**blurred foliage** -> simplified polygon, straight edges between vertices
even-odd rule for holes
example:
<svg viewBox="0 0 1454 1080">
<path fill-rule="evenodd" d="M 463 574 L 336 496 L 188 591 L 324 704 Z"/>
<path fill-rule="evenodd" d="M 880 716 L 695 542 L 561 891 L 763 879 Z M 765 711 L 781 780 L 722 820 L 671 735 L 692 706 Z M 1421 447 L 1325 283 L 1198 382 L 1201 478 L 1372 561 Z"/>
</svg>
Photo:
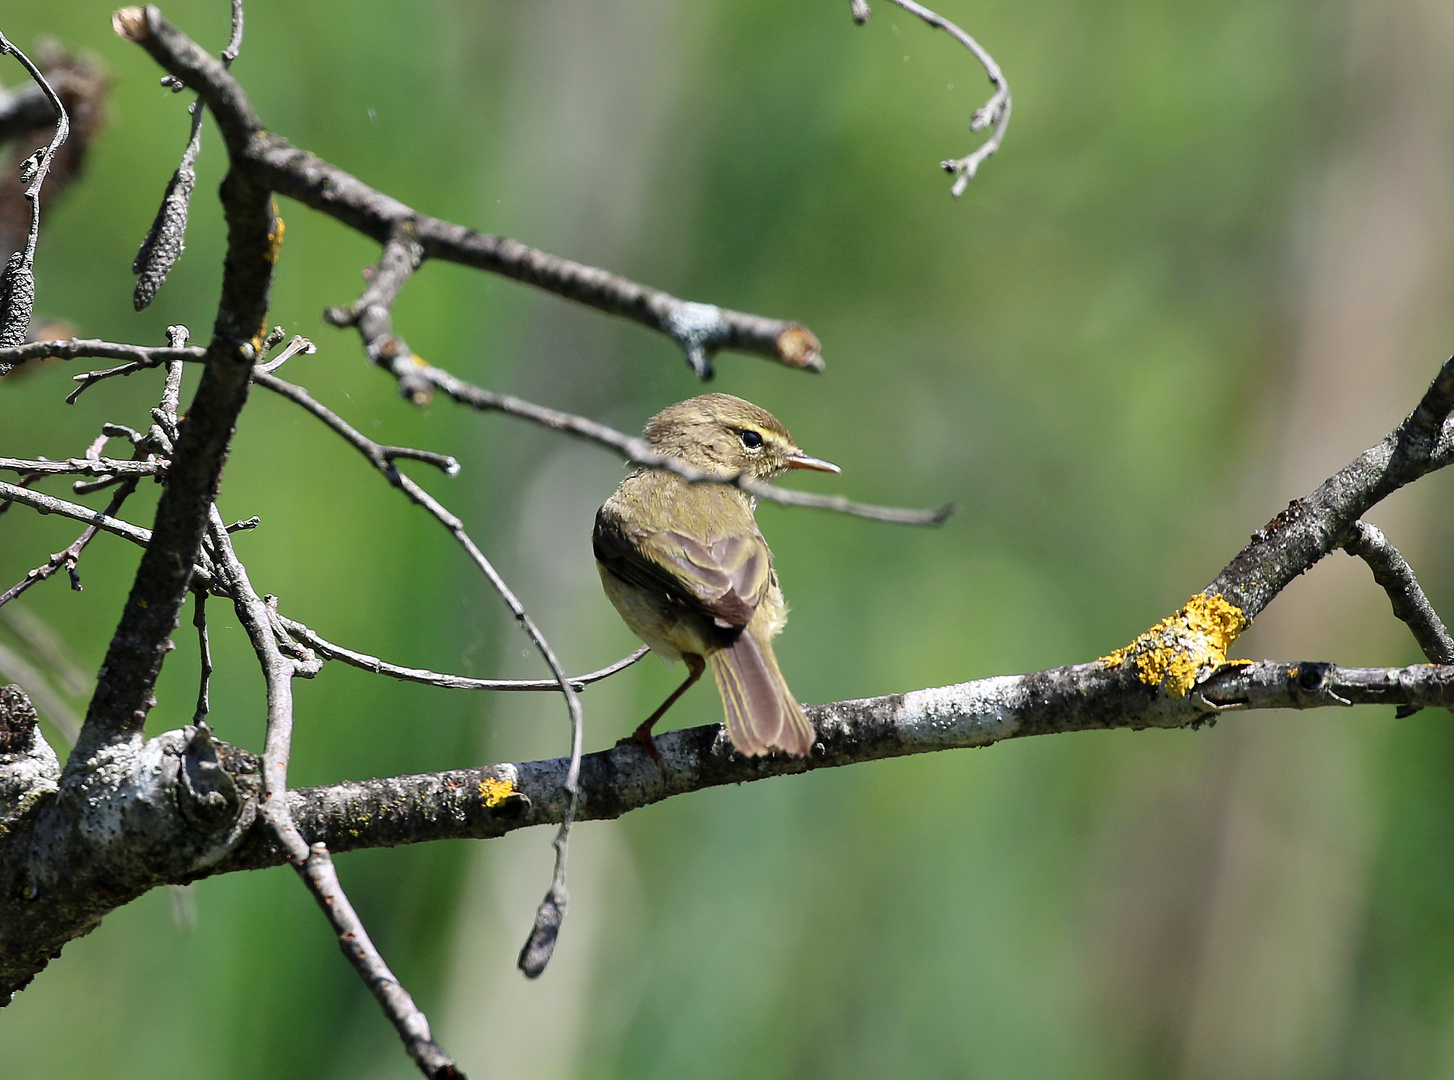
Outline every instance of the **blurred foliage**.
<svg viewBox="0 0 1454 1080">
<path fill-rule="evenodd" d="M 1448 254 L 1434 252 L 1415 299 L 1374 293 L 1340 306 L 1350 319 L 1392 311 L 1409 326 L 1396 359 L 1364 357 L 1363 378 L 1394 386 L 1388 407 L 1353 381 L 1346 447 L 1288 446 L 1289 414 L 1321 376 L 1305 321 L 1326 266 L 1363 257 L 1322 243 L 1330 196 L 1363 142 L 1388 129 L 1407 72 L 1454 70 L 1449 24 L 1433 0 L 1053 0 L 946 7 L 997 56 L 1016 95 L 1008 139 L 957 203 L 936 163 L 973 145 L 965 123 L 989 90 L 969 57 L 886 2 L 858 29 L 843 3 L 357 3 L 252 4 L 237 73 L 267 126 L 422 210 L 622 272 L 682 296 L 804 321 L 822 337 L 829 371 L 817 379 L 742 355 L 722 355 L 716 387 L 761 402 L 844 476 L 797 481 L 879 502 L 964 505 L 943 530 L 913 531 L 769 505 L 760 511 L 795 615 L 778 651 L 792 687 L 807 702 L 850 698 L 1085 660 L 1119 646 L 1198 590 L 1271 513 L 1398 421 L 1454 338 Z M 512 963 L 549 874 L 547 834 L 343 856 L 342 878 L 386 955 L 469 1075 L 564 1077 L 1422 1077 L 1454 1074 L 1454 739 L 1445 715 L 1235 716 L 1202 733 L 1079 734 L 702 793 L 577 832 L 570 914 L 552 970 L 526 985 Z M 0 1077 L 406 1077 L 414 1074 L 293 875 L 280 869 L 149 894 L 73 945 L 0 1018 Z M 400 662 L 481 674 L 536 673 L 531 651 L 447 537 L 308 417 L 259 392 L 242 418 L 220 499 L 226 517 L 263 516 L 237 543 L 255 584 L 325 636 Z M 574 671 L 602 665 L 634 645 L 600 594 L 587 543 L 592 512 L 621 474 L 610 456 L 501 418 L 406 404 L 320 311 L 355 297 L 375 247 L 335 223 L 290 204 L 272 321 L 321 345 L 283 370 L 373 436 L 457 454 L 459 478 L 412 472 L 466 518 Z M 70 320 L 86 336 L 160 343 L 171 321 L 205 341 L 220 273 L 220 141 L 207 130 L 186 255 L 151 310 L 132 313 L 130 263 L 186 138 L 185 100 L 160 90 L 152 61 L 110 34 L 108 7 L 11 0 L 0 19 L 18 44 L 46 33 L 97 56 L 116 78 L 111 115 L 83 182 L 49 212 L 38 261 L 40 317 Z M 417 351 L 470 380 L 635 430 L 659 407 L 699 391 L 669 341 L 519 285 L 431 264 L 408 286 L 395 319 Z M 565 711 L 548 696 L 495 699 L 403 686 L 333 666 L 299 688 L 296 785 L 564 753 Z M 78 454 L 104 420 L 141 424 L 160 387 L 153 372 L 103 384 L 66 407 L 70 370 L 55 364 L 0 384 L 0 453 Z M 1364 575 L 1344 559 L 1295 587 L 1345 607 L 1243 641 L 1261 654 L 1379 665 L 1419 659 Z M 95 670 L 137 562 L 135 550 L 104 536 L 84 556 L 79 596 L 56 579 L 23 599 Z M 227 740 L 260 747 L 263 687 L 234 618 L 214 602 L 214 724 Z M 1408 495 L 1404 545 L 1446 614 L 1454 608 L 1447 477 Z M 650 661 L 586 695 L 589 747 L 608 746 L 665 694 L 677 675 Z M 73 539 L 76 527 L 17 508 L 0 518 L 0 588 Z M 184 623 L 148 730 L 190 719 L 197 650 Z M 163 12 L 210 48 L 226 42 L 226 4 L 179 0 Z M 1434 160 L 1449 157 L 1449 93 L 1409 104 Z M 698 689 L 671 716 L 678 726 L 718 719 L 716 695 Z M 141 489 L 125 516 L 147 523 L 155 489 Z"/>
</svg>

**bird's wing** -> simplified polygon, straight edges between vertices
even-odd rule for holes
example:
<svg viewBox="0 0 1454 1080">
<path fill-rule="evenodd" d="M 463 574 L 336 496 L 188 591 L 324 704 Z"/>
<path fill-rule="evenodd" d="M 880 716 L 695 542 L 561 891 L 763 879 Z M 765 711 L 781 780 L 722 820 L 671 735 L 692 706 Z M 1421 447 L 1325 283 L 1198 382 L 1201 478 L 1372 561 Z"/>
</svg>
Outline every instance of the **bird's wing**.
<svg viewBox="0 0 1454 1080">
<path fill-rule="evenodd" d="M 756 529 L 716 539 L 710 545 L 674 530 L 635 535 L 603 507 L 597 518 L 592 544 L 598 561 L 621 580 L 664 596 L 673 603 L 709 616 L 722 630 L 739 630 L 747 625 L 769 588 L 773 573 L 770 554 L 764 539 Z"/>
</svg>

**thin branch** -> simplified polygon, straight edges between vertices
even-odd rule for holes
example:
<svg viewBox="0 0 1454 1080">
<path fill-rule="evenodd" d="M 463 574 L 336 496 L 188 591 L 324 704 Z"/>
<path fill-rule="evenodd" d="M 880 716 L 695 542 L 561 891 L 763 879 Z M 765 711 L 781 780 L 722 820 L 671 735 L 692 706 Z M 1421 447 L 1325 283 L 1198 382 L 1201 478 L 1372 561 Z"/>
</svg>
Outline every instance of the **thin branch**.
<svg viewBox="0 0 1454 1080">
<path fill-rule="evenodd" d="M 395 478 L 397 472 L 392 465 L 396 459 L 417 460 L 435 467 L 449 476 L 455 476 L 459 470 L 458 462 L 450 456 L 424 450 L 380 444 L 364 435 L 342 418 L 312 397 L 305 388 L 282 379 L 259 367 L 254 368 L 253 381 L 271 391 L 297 404 L 321 421 L 358 451 L 397 488 L 401 486 Z"/>
<path fill-rule="evenodd" d="M 469 266 L 506 276 L 595 308 L 633 320 L 675 339 L 701 377 L 710 376 L 710 355 L 717 349 L 733 349 L 765 356 L 789 366 L 817 372 L 823 367 L 818 338 L 803 325 L 683 300 L 609 272 L 531 248 L 525 244 L 424 215 L 263 128 L 243 90 L 225 67 L 153 9 L 127 8 L 117 15 L 118 32 L 143 46 L 163 68 L 199 92 L 219 124 L 234 169 L 245 169 L 255 182 L 330 216 L 386 246 L 404 223 L 411 223 L 424 256 Z"/>
<path fill-rule="evenodd" d="M 397 362 L 413 355 L 406 342 L 393 332 L 391 311 L 394 303 L 406 282 L 423 263 L 424 252 L 412 219 L 396 223 L 385 243 L 378 262 L 366 273 L 367 285 L 361 297 L 347 308 L 331 307 L 325 311 L 325 320 L 336 326 L 354 326 L 358 331 L 370 362 L 396 374 L 401 394 L 418 404 L 429 401 L 432 391 L 428 382 L 409 373 L 407 364 Z"/>
<path fill-rule="evenodd" d="M 334 927 L 341 951 L 359 973 L 398 1032 L 408 1054 L 423 1074 L 433 1080 L 466 1080 L 457 1065 L 434 1040 L 426 1017 L 389 969 L 373 945 L 361 921 L 341 887 L 327 847 L 321 843 L 311 845 L 307 861 L 300 869 L 321 909 Z"/>
<path fill-rule="evenodd" d="M 451 1058 L 432 1040 L 427 1019 L 389 969 L 343 891 L 324 844 L 306 842 L 294 823 L 287 793 L 287 773 L 294 720 L 292 686 L 296 665 L 285 656 L 274 633 L 267 605 L 252 587 L 242 563 L 238 560 L 221 517 L 214 507 L 210 516 L 209 536 L 219 572 L 232 594 L 235 611 L 256 652 L 266 680 L 268 717 L 263 758 L 263 790 L 260 816 L 313 895 L 335 931 L 341 950 L 367 985 L 403 1041 L 407 1052 L 427 1077 L 462 1077 Z"/>
<path fill-rule="evenodd" d="M 911 525 L 940 525 L 956 511 L 953 503 L 930 510 L 915 510 L 858 503 L 839 496 L 827 496 L 784 489 L 751 480 L 744 474 L 726 478 L 702 472 L 683 462 L 656 454 L 644 438 L 627 435 L 595 421 L 483 389 L 467 382 L 438 367 L 422 362 L 416 357 L 406 362 L 410 371 L 458 402 L 482 411 L 497 411 L 621 451 L 632 463 L 674 473 L 690 481 L 732 484 L 760 499 L 784 504 L 827 509 L 869 519 Z"/>
<path fill-rule="evenodd" d="M 22 580 L 0 595 L 0 608 L 34 585 L 49 578 L 63 567 L 68 571 L 73 591 L 82 591 L 79 576 L 76 569 L 81 553 L 94 537 L 101 525 L 94 521 L 74 542 L 61 552 L 52 554 L 47 562 L 29 572 Z M 114 494 L 106 510 L 101 513 L 102 518 L 113 519 L 125 501 L 136 489 L 137 482 L 134 477 L 124 482 Z"/>
<path fill-rule="evenodd" d="M 150 543 L 151 531 L 112 517 L 100 511 L 15 485 L 0 481 L 0 502 L 10 501 L 33 508 L 43 514 L 55 514 L 81 522 L 95 525 L 103 531 L 109 532 L 144 547 Z"/>
<path fill-rule="evenodd" d="M 51 359 L 68 360 L 80 358 L 89 358 L 123 360 L 145 368 L 161 366 L 171 359 L 198 361 L 205 359 L 206 349 L 194 346 L 183 348 L 157 347 L 111 342 L 98 339 L 72 339 L 38 341 L 0 349 L 0 364 L 12 366 L 38 359 Z M 83 376 L 75 376 L 78 382 Z"/>
<path fill-rule="evenodd" d="M 17 90 L 0 94 L 0 141 L 7 141 L 36 128 L 52 126 L 55 120 L 55 111 L 47 94 L 40 85 L 32 84 Z"/>
<path fill-rule="evenodd" d="M 891 0 L 897 5 L 924 21 L 933 28 L 943 29 L 970 51 L 983 68 L 994 90 L 989 100 L 972 114 L 969 128 L 976 133 L 993 126 L 992 134 L 976 149 L 964 157 L 941 162 L 942 169 L 957 176 L 951 190 L 954 197 L 961 196 L 983 162 L 999 149 L 1009 122 L 1011 111 L 1011 98 L 1008 84 L 995 60 L 973 37 L 949 20 L 913 0 Z M 870 10 L 865 0 L 853 0 L 853 17 L 861 25 L 867 21 Z"/>
<path fill-rule="evenodd" d="M 1371 569 L 1375 582 L 1385 590 L 1391 602 L 1394 615 L 1408 625 L 1423 652 L 1433 664 L 1454 664 L 1454 640 L 1428 600 L 1409 564 L 1378 527 L 1361 520 L 1355 522 L 1341 545 L 1345 551 L 1364 560 Z"/>
<path fill-rule="evenodd" d="M 363 670 L 405 681 L 451 689 L 502 691 L 560 691 L 559 683 L 553 679 L 531 680 L 508 680 L 480 679 L 396 665 L 373 656 L 345 648 L 323 638 L 304 624 L 288 618 L 281 618 L 282 624 L 291 635 L 327 659 L 336 660 Z M 578 691 L 628 668 L 648 654 L 649 647 L 643 646 L 630 655 L 606 667 L 585 675 L 570 677 L 568 683 Z"/>
<path fill-rule="evenodd" d="M 785 489 L 752 481 L 744 475 L 725 478 L 701 472 L 680 461 L 655 454 L 643 438 L 628 435 L 587 418 L 538 405 L 513 396 L 495 393 L 470 383 L 409 353 L 388 361 L 390 371 L 405 385 L 428 385 L 457 402 L 482 411 L 496 411 L 617 450 L 633 463 L 672 472 L 694 482 L 729 483 L 764 501 L 822 509 L 878 521 L 914 525 L 940 525 L 957 511 L 956 503 L 925 510 L 883 506 L 854 501 L 847 498 Z M 0 350 L 0 362 L 18 363 L 45 357 L 63 359 L 98 357 L 129 360 L 122 368 L 74 376 L 77 381 L 159 366 L 173 359 L 201 361 L 205 351 L 199 348 L 178 349 L 129 345 L 92 339 L 34 343 L 14 350 Z M 266 375 L 268 365 L 259 365 Z"/>
<path fill-rule="evenodd" d="M 311 397 L 304 389 L 255 369 L 254 380 L 293 401 L 330 427 L 371 462 L 388 481 L 437 520 L 451 534 L 496 591 L 545 662 L 565 698 L 571 725 L 572 764 L 564 780 L 570 806 L 574 806 L 579 762 L 583 747 L 583 716 L 578 694 L 558 658 L 515 594 L 467 532 L 459 518 L 393 464 L 393 459 L 406 455 L 400 448 L 386 447 L 371 440 Z M 530 977 L 541 975 L 553 952 L 567 903 L 565 877 L 572 812 L 566 812 L 554 842 L 556 856 L 552 884 L 537 913 L 534 929 L 521 953 L 519 967 Z M 453 459 L 437 455 L 433 463 L 452 476 L 459 469 Z M 424 451 L 406 451 L 410 456 L 427 461 Z"/>
<path fill-rule="evenodd" d="M 59 460 L 9 458 L 0 456 L 0 470 L 26 473 L 36 477 L 63 475 L 79 475 L 96 477 L 111 476 L 130 476 L 137 477 L 154 475 L 165 470 L 166 463 L 154 459 L 146 460 L 127 460 L 104 458 L 74 458 Z"/>
<path fill-rule="evenodd" d="M 274 372 L 290 359 L 299 354 L 311 355 L 316 353 L 317 349 L 312 341 L 296 334 L 284 349 L 275 357 L 257 365 L 258 370 L 268 373 Z"/>
</svg>

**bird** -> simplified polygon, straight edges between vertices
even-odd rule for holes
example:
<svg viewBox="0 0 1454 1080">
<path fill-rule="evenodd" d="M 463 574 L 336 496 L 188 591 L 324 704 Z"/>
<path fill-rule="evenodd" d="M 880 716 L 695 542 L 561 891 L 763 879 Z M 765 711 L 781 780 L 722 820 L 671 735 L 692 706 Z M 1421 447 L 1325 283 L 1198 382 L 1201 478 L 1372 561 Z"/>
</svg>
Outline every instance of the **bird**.
<svg viewBox="0 0 1454 1080">
<path fill-rule="evenodd" d="M 727 733 L 734 748 L 748 757 L 779 750 L 798 757 L 809 754 L 816 734 L 780 672 L 771 641 L 785 626 L 787 610 L 770 551 L 754 519 L 755 498 L 730 483 L 693 482 L 661 468 L 637 467 L 597 511 L 592 546 L 605 592 L 629 628 L 669 664 L 681 659 L 687 665 L 687 678 L 623 743 L 635 740 L 660 764 L 650 729 L 710 666 L 723 703 Z M 770 481 L 791 468 L 840 473 L 837 465 L 804 453 L 774 415 L 744 399 L 724 393 L 709 393 L 669 406 L 649 419 L 643 434 L 654 452 L 716 477 Z"/>
</svg>

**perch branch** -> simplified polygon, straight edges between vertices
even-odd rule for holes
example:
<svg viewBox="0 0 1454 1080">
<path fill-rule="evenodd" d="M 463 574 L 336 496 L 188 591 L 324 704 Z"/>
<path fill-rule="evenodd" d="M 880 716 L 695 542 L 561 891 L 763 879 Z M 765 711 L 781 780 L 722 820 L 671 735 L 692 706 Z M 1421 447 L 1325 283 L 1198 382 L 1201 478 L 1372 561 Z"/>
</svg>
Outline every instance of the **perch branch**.
<svg viewBox="0 0 1454 1080">
<path fill-rule="evenodd" d="M 655 736 L 661 768 L 630 743 L 587 755 L 581 763 L 580 820 L 612 819 L 671 797 L 705 789 L 914 754 L 986 746 L 1009 739 L 1076 731 L 1199 727 L 1232 710 L 1307 709 L 1363 704 L 1454 708 L 1454 667 L 1421 665 L 1404 668 L 1347 668 L 1331 664 L 1262 662 L 1224 667 L 1203 683 L 1201 694 L 1175 699 L 1158 694 L 1128 674 L 1091 663 L 867 699 L 809 706 L 805 711 L 818 736 L 812 753 L 803 759 L 782 755 L 748 758 L 735 752 L 719 724 L 682 729 Z M 419 775 L 356 781 L 289 792 L 299 829 L 335 852 L 464 837 L 496 837 L 521 828 L 559 822 L 566 809 L 560 786 L 570 760 L 560 758 Z M 277 864 L 278 853 L 255 837 L 210 872 L 227 872 Z"/>
</svg>

